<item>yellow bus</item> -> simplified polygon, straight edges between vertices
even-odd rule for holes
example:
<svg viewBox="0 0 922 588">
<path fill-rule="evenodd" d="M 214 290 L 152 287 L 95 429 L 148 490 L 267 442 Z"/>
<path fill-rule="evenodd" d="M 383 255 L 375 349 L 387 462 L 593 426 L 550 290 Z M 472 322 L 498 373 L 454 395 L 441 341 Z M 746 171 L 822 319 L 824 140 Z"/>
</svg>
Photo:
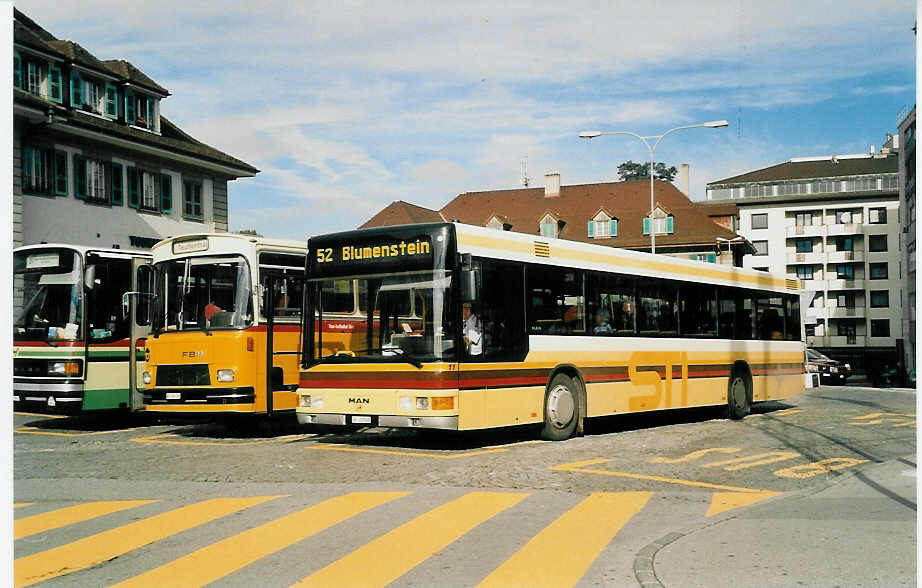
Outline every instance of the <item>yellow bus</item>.
<svg viewBox="0 0 922 588">
<path fill-rule="evenodd" d="M 15 410 L 72 414 L 113 409 L 140 410 L 144 408 L 140 396 L 131 392 L 137 377 L 132 377 L 132 369 L 138 369 L 135 339 L 138 331 L 146 332 L 146 323 L 134 310 L 124 314 L 119 306 L 123 294 L 138 287 L 138 280 L 145 280 L 139 269 L 152 257 L 146 252 L 115 249 L 105 249 L 65 244 L 43 244 L 19 247 L 14 250 L 13 404 Z"/>
<path fill-rule="evenodd" d="M 143 399 L 147 411 L 178 413 L 241 413 L 264 414 L 295 409 L 301 337 L 300 321 L 306 248 L 303 242 L 224 233 L 187 235 L 164 240 L 153 246 L 153 280 L 151 333 L 147 340 L 145 369 L 142 375 Z"/>
<path fill-rule="evenodd" d="M 803 390 L 805 379 L 798 281 L 755 271 L 453 223 L 440 223 L 359 230 L 310 238 L 308 245 L 308 279 L 305 291 L 305 316 L 303 360 L 296 413 L 300 424 L 351 425 L 467 430 L 535 423 L 543 426 L 542 437 L 558 441 L 582 432 L 584 418 L 636 412 L 713 405 L 725 406 L 730 418 L 744 418 L 753 402 L 783 399 Z M 350 348 L 332 351 L 323 342 L 328 293 L 348 290 L 350 286 L 363 299 Z"/>
</svg>

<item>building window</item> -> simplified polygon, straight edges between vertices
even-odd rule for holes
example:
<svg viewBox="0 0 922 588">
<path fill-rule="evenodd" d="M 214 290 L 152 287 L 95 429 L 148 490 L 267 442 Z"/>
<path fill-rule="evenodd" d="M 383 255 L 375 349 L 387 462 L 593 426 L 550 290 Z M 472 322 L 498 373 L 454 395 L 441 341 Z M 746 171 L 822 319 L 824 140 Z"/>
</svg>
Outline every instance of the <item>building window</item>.
<svg viewBox="0 0 922 588">
<path fill-rule="evenodd" d="M 883 235 L 870 235 L 868 243 L 868 250 L 871 252 L 883 252 L 888 250 L 887 243 L 887 235 L 885 234 Z"/>
<path fill-rule="evenodd" d="M 767 213 L 761 213 L 757 214 L 752 214 L 751 219 L 751 229 L 767 229 L 768 227 Z"/>
<path fill-rule="evenodd" d="M 142 172 L 141 209 L 157 211 L 159 210 L 157 183 L 154 174 L 146 172 Z"/>
<path fill-rule="evenodd" d="M 811 266 L 797 266 L 796 271 L 797 277 L 802 280 L 814 280 L 814 268 Z"/>
<path fill-rule="evenodd" d="M 853 224 L 853 215 L 852 211 L 848 210 L 842 211 L 835 211 L 835 220 L 836 224 Z"/>
<path fill-rule="evenodd" d="M 38 194 L 52 194 L 52 171 L 53 162 L 51 149 L 27 146 L 22 148 L 22 159 L 21 182 L 23 193 Z"/>
<path fill-rule="evenodd" d="M 871 325 L 871 337 L 890 337 L 890 323 L 889 319 L 876 319 L 870 321 Z"/>
<path fill-rule="evenodd" d="M 756 271 L 768 272 L 768 267 L 753 267 L 752 269 Z"/>
<path fill-rule="evenodd" d="M 166 198 L 162 198 L 164 189 L 161 174 L 139 170 L 133 167 L 127 167 L 128 179 L 127 183 L 128 199 L 128 205 L 142 210 L 156 212 L 168 212 L 171 205 Z"/>
<path fill-rule="evenodd" d="M 116 86 L 107 82 L 105 90 L 105 115 L 110 118 L 118 118 L 118 95 Z"/>
<path fill-rule="evenodd" d="M 837 296 L 837 307 L 842 308 L 855 308 L 855 293 L 843 293 L 838 295 Z"/>
<path fill-rule="evenodd" d="M 836 267 L 837 275 L 837 279 L 844 280 L 854 280 L 854 266 L 847 264 L 838 264 Z"/>
<path fill-rule="evenodd" d="M 885 262 L 882 263 L 873 263 L 869 264 L 869 269 L 870 279 L 888 279 L 888 264 Z"/>
<path fill-rule="evenodd" d="M 558 225 L 557 220 L 550 215 L 546 215 L 540 223 L 539 228 L 540 234 L 545 237 L 552 238 L 556 238 L 558 233 Z"/>
<path fill-rule="evenodd" d="M 61 68 L 51 65 L 49 68 L 49 76 L 48 83 L 49 89 L 48 98 L 53 101 L 59 103 L 63 102 L 63 80 Z"/>
<path fill-rule="evenodd" d="M 22 59 L 18 51 L 14 51 L 14 86 L 18 88 L 23 88 L 22 71 Z"/>
<path fill-rule="evenodd" d="M 202 197 L 201 190 L 202 186 L 201 183 L 189 180 L 183 181 L 183 217 L 201 220 L 203 219 Z"/>
<path fill-rule="evenodd" d="M 805 334 L 806 336 L 811 337 L 816 336 L 816 324 L 805 324 L 804 326 Z"/>
<path fill-rule="evenodd" d="M 753 246 L 755 247 L 756 251 L 755 255 L 759 256 L 763 256 L 768 255 L 768 240 L 760 240 L 758 241 L 752 241 Z"/>
<path fill-rule="evenodd" d="M 74 169 L 76 184 L 76 198 L 99 204 L 110 204 L 109 193 L 107 189 L 107 164 L 78 155 L 74 157 Z"/>
<path fill-rule="evenodd" d="M 589 238 L 604 238 L 617 236 L 617 219 L 610 217 L 605 212 L 599 212 L 592 220 L 588 221 L 587 232 Z"/>
<path fill-rule="evenodd" d="M 885 290 L 870 291 L 870 306 L 873 308 L 882 308 L 889 307 L 889 291 Z"/>
<path fill-rule="evenodd" d="M 869 224 L 887 224 L 887 212 L 886 208 L 872 208 L 868 210 Z"/>
<path fill-rule="evenodd" d="M 55 194 L 65 196 L 69 193 L 68 186 L 68 174 L 67 169 L 68 153 L 60 151 L 54 151 L 54 170 Z"/>
<path fill-rule="evenodd" d="M 91 80 L 83 80 L 83 109 L 97 114 L 101 114 L 101 110 L 100 106 L 101 96 L 100 84 L 98 82 Z"/>
<path fill-rule="evenodd" d="M 46 88 L 47 78 L 46 65 L 28 60 L 26 69 L 27 73 L 27 91 L 33 94 L 41 96 L 47 96 Z"/>
<path fill-rule="evenodd" d="M 851 237 L 840 237 L 836 239 L 836 251 L 843 252 L 850 252 L 854 251 L 854 239 Z"/>
<path fill-rule="evenodd" d="M 798 239 L 795 244 L 797 253 L 813 253 L 813 244 L 812 240 L 808 239 Z"/>
<path fill-rule="evenodd" d="M 812 212 L 801 212 L 795 214 L 795 222 L 796 226 L 812 226 L 813 215 Z"/>
</svg>

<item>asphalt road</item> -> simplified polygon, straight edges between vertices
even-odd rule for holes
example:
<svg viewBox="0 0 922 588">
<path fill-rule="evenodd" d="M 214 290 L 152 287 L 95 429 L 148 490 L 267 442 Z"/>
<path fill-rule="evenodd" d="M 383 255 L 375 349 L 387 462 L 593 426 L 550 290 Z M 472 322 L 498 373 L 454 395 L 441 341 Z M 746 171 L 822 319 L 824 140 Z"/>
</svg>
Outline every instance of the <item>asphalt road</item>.
<svg viewBox="0 0 922 588">
<path fill-rule="evenodd" d="M 503 586 L 772 585 L 865 585 L 894 585 L 915 579 L 915 391 L 823 386 L 780 403 L 759 404 L 744 421 L 725 421 L 716 410 L 673 411 L 589 421 L 586 436 L 562 442 L 541 442 L 531 427 L 461 435 L 378 429 L 349 432 L 299 429 L 292 418 L 265 423 L 152 422 L 109 419 L 79 420 L 16 414 L 14 448 L 17 585 L 80 586 L 121 583 L 144 585 L 288 586 L 298 583 L 321 586 Z M 819 568 L 805 557 L 778 566 L 751 564 L 816 547 L 819 525 L 802 525 L 807 504 L 811 513 L 832 509 L 822 528 L 852 545 L 849 566 Z M 732 555 L 760 573 L 736 576 L 726 551 L 740 540 L 759 547 Z M 744 520 L 757 521 L 736 539 L 732 532 Z M 882 524 L 879 538 L 859 532 L 871 524 Z"/>
</svg>

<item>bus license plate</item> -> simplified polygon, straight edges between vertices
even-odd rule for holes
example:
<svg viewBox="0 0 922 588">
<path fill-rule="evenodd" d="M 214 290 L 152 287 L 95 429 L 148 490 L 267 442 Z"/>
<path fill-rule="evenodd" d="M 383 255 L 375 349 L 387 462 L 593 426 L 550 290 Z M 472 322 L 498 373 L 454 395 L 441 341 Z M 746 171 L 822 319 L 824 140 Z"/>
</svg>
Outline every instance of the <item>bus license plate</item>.
<svg viewBox="0 0 922 588">
<path fill-rule="evenodd" d="M 372 416 L 352 416 L 350 421 L 354 424 L 372 424 Z"/>
<path fill-rule="evenodd" d="M 166 400 L 180 400 L 181 398 L 181 393 L 179 392 L 166 392 L 165 397 Z"/>
</svg>

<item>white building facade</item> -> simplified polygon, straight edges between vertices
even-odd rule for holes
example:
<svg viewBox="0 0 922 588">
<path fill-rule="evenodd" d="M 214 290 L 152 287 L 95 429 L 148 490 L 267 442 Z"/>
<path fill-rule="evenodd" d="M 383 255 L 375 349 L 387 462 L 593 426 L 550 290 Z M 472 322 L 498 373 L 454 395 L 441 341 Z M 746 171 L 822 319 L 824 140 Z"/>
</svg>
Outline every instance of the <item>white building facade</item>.
<svg viewBox="0 0 922 588">
<path fill-rule="evenodd" d="M 744 257 L 743 266 L 783 274 L 800 279 L 808 300 L 804 313 L 807 345 L 851 365 L 854 371 L 875 380 L 883 370 L 903 370 L 903 254 L 901 246 L 900 208 L 897 152 L 887 148 L 875 154 L 873 148 L 869 154 L 792 159 L 785 163 L 708 184 L 708 200 L 732 199 L 740 211 L 740 233 L 753 243 L 758 253 Z"/>
</svg>

